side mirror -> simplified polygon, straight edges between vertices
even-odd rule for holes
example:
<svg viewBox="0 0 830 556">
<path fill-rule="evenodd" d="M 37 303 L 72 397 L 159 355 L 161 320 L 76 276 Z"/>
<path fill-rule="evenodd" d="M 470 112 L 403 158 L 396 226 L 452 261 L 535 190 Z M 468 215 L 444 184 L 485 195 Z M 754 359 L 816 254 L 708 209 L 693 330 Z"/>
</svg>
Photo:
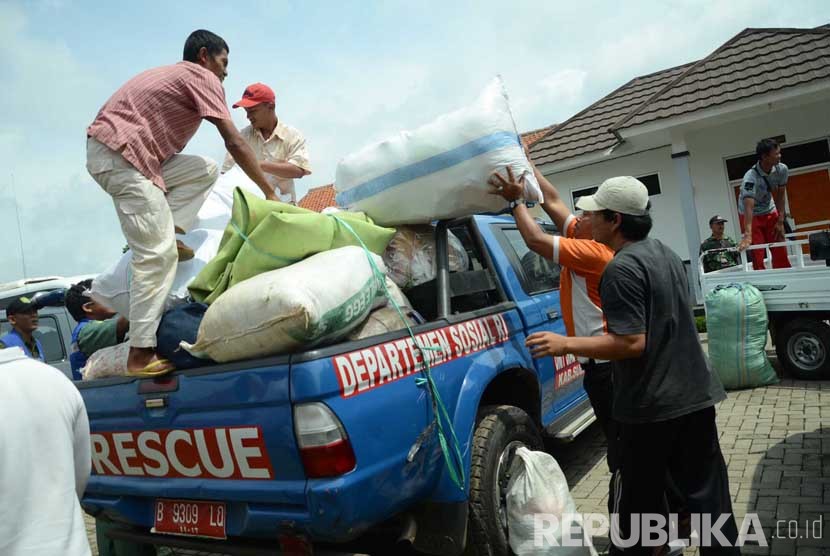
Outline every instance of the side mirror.
<svg viewBox="0 0 830 556">
<path fill-rule="evenodd" d="M 31 297 L 31 300 L 38 310 L 45 307 L 58 307 L 64 305 L 65 294 L 66 290 L 62 288 L 54 290 L 38 292 Z"/>
</svg>

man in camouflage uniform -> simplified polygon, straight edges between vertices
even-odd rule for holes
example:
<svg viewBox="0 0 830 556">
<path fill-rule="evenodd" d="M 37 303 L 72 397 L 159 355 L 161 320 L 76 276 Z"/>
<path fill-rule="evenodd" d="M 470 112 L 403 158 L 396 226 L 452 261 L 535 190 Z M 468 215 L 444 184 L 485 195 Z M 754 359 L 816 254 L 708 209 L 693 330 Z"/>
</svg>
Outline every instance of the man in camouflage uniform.
<svg viewBox="0 0 830 556">
<path fill-rule="evenodd" d="M 701 254 L 711 250 L 729 248 L 736 248 L 736 242 L 724 234 L 724 224 L 727 220 L 718 215 L 710 217 L 709 223 L 712 235 L 701 244 L 700 249 Z M 706 254 L 703 259 L 704 272 L 707 273 L 727 267 L 740 264 L 740 255 L 735 251 L 717 251 L 715 252 Z"/>
</svg>

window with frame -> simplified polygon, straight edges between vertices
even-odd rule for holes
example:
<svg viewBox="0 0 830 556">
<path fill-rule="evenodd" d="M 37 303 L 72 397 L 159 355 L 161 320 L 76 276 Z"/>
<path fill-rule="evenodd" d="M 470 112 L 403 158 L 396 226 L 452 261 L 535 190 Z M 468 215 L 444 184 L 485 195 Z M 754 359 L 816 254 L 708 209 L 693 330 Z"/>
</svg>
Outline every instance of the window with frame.
<svg viewBox="0 0 830 556">
<path fill-rule="evenodd" d="M 659 174 L 655 173 L 641 176 L 634 176 L 646 186 L 649 196 L 653 196 L 661 194 L 661 188 Z M 576 207 L 577 200 L 581 197 L 594 194 L 598 189 L 599 186 L 591 186 L 593 187 L 584 188 L 576 190 L 572 190 L 571 194 L 573 205 L 571 206 Z"/>
<path fill-rule="evenodd" d="M 523 290 L 529 295 L 535 295 L 558 289 L 560 285 L 561 266 L 549 259 L 544 258 L 528 248 L 518 229 L 503 229 L 503 233 L 515 256 L 513 266 L 522 283 Z M 553 232 L 553 228 L 545 226 L 545 230 L 548 234 Z"/>
<path fill-rule="evenodd" d="M 781 145 L 781 160 L 790 170 L 822 164 L 830 163 L 830 144 L 826 139 L 793 145 Z M 745 155 L 728 159 L 726 161 L 727 172 L 729 181 L 742 180 L 745 174 L 757 161 L 756 153 Z"/>
</svg>

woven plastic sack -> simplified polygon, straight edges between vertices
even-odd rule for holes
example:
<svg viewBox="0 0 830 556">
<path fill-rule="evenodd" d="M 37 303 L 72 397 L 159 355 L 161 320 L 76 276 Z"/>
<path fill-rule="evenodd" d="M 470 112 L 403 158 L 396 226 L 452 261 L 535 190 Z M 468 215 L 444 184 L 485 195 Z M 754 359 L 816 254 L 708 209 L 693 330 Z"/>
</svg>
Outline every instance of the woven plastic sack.
<svg viewBox="0 0 830 556">
<path fill-rule="evenodd" d="M 288 204 L 261 199 L 240 188 L 234 191 L 232 218 L 224 232 L 218 252 L 189 285 L 189 290 L 194 300 L 211 304 L 229 288 L 261 273 L 286 267 L 317 253 L 359 243 L 352 233 L 336 219 L 347 222 L 373 253 L 382 253 L 396 230 L 377 226 L 362 213 L 339 212 L 335 215 L 325 215 Z"/>
<path fill-rule="evenodd" d="M 368 146 L 343 158 L 337 166 L 335 183 L 337 206 L 364 212 L 381 225 L 415 224 L 485 212 L 499 212 L 507 207 L 502 197 L 488 194 L 488 179 L 492 173 L 510 167 L 515 177 L 525 176 L 525 200 L 542 201 L 541 191 L 523 151 L 501 79 L 497 77 L 485 88 L 476 102 L 469 106 L 442 116 L 432 122 L 412 131 L 405 131 L 385 141 Z"/>
<path fill-rule="evenodd" d="M 768 317 L 762 294 L 752 284 L 732 284 L 725 286 L 718 286 L 707 294 L 705 300 L 709 357 L 712 365 L 727 390 L 749 388 L 774 384 L 778 382 L 778 378 L 766 355 L 766 350 Z"/>
<path fill-rule="evenodd" d="M 230 288 L 210 305 L 200 325 L 196 344 L 182 343 L 183 347 L 196 356 L 207 356 L 219 363 L 290 352 L 336 341 L 344 337 L 363 322 L 374 307 L 384 304 L 386 299 L 365 253 L 361 247 L 350 246 L 317 254 L 291 266 L 261 274 Z M 372 255 L 378 268 L 386 272 L 380 256 Z"/>
<path fill-rule="evenodd" d="M 414 316 L 414 311 L 409 301 L 394 282 L 387 275 L 386 282 L 387 290 L 391 296 L 386 306 L 375 309 L 361 325 L 348 335 L 348 339 L 352 341 L 371 337 L 417 325 L 418 321 Z M 404 317 L 403 321 L 392 301 L 396 303 Z"/>
<path fill-rule="evenodd" d="M 570 540 L 564 541 L 563 531 L 580 529 L 574 520 L 576 508 L 563 472 L 554 458 L 545 452 L 532 451 L 525 447 L 519 447 L 516 451 L 510 470 L 511 477 L 507 487 L 506 504 L 508 527 L 508 541 L 515 556 L 596 556 L 590 537 L 581 531 L 577 534 L 569 534 Z M 545 527 L 545 531 L 552 535 L 553 542 L 548 542 L 544 535 L 537 535 L 537 526 Z M 539 516 L 552 518 L 540 525 Z M 564 544 L 579 544 L 582 546 L 561 546 Z"/>
<path fill-rule="evenodd" d="M 91 355 L 88 359 L 86 364 L 81 370 L 82 380 L 91 380 L 108 377 L 123 376 L 127 376 L 127 364 L 129 352 L 129 343 L 125 342 L 116 345 L 100 349 Z"/>
<path fill-rule="evenodd" d="M 429 281 L 436 277 L 435 241 L 435 228 L 429 224 L 421 226 L 407 226 L 399 228 L 383 254 L 383 260 L 387 267 L 389 276 L 395 284 L 402 288 L 407 289 Z M 452 233 L 448 232 L 449 271 L 454 272 L 467 270 L 469 258 L 460 240 Z"/>
</svg>

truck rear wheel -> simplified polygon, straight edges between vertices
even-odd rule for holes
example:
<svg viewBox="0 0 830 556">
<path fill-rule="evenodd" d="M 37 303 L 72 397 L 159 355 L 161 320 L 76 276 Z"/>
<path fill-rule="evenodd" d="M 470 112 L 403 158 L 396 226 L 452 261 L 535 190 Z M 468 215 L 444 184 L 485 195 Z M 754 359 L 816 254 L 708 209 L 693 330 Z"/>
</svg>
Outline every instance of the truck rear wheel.
<svg viewBox="0 0 830 556">
<path fill-rule="evenodd" d="M 776 335 L 776 353 L 784 368 L 795 377 L 801 379 L 819 379 L 830 375 L 830 326 L 824 322 L 816 319 L 804 318 L 796 318 L 782 325 Z"/>
<path fill-rule="evenodd" d="M 524 446 L 532 450 L 542 449 L 542 441 L 538 430 L 530 416 L 524 410 L 513 406 L 501 405 L 481 407 L 478 423 L 474 434 L 471 458 L 469 516 L 466 554 L 473 556 L 509 556 L 511 552 L 508 540 L 507 517 L 505 499 L 509 478 L 509 468 L 517 448 Z"/>
</svg>

